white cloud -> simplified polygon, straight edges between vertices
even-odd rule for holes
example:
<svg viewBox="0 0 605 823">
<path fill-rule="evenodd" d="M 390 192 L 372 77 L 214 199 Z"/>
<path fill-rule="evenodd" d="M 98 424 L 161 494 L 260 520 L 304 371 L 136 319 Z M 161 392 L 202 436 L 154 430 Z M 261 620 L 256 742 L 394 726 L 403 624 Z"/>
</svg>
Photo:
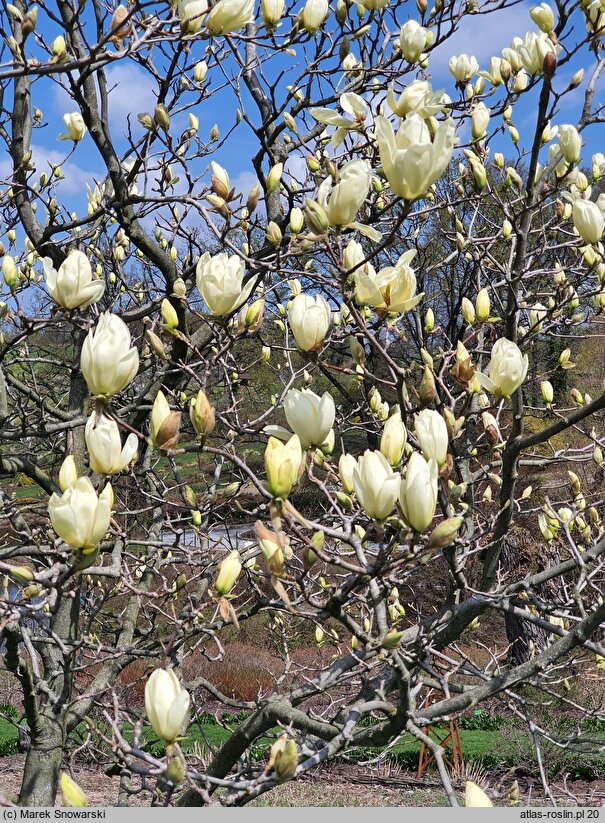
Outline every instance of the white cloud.
<svg viewBox="0 0 605 823">
<path fill-rule="evenodd" d="M 150 75 L 132 63 L 124 61 L 109 66 L 106 70 L 106 80 L 109 93 L 109 122 L 110 128 L 116 138 L 127 133 L 127 124 L 129 115 L 131 126 L 140 131 L 142 127 L 138 124 L 137 115 L 142 112 L 148 111 L 153 113 L 157 97 L 154 80 Z M 78 110 L 77 105 L 62 86 L 55 84 L 53 88 L 55 101 L 54 109 L 61 116 L 66 113 Z"/>
<path fill-rule="evenodd" d="M 157 93 L 154 82 L 151 76 L 131 63 L 125 62 L 120 62 L 109 67 L 106 72 L 109 95 L 109 106 L 110 128 L 121 134 L 126 132 L 128 116 L 130 116 L 131 123 L 140 129 L 137 119 L 138 114 L 146 111 L 153 113 L 157 98 Z"/>
<path fill-rule="evenodd" d="M 50 175 L 53 166 L 60 166 L 64 179 L 58 181 L 58 188 L 61 195 L 67 197 L 78 195 L 85 196 L 85 188 L 86 182 L 92 185 L 95 178 L 100 179 L 98 171 L 88 170 L 81 167 L 71 159 L 67 163 L 63 162 L 67 152 L 38 145 L 32 145 L 32 160 L 35 165 L 38 176 L 43 172 Z M 12 167 L 10 160 L 1 160 L 0 165 L 0 176 L 3 180 L 11 177 Z M 65 143 L 64 145 L 73 145 Z"/>
<path fill-rule="evenodd" d="M 428 68 L 438 84 L 445 82 L 447 77 L 453 82 L 448 70 L 448 61 L 451 56 L 462 54 L 474 55 L 478 61 L 481 68 L 486 68 L 490 57 L 499 55 L 502 49 L 509 46 L 514 36 L 524 36 L 526 31 L 536 29 L 529 16 L 529 6 L 519 5 L 512 12 L 510 8 L 483 15 L 466 15 L 455 33 L 432 52 Z"/>
</svg>

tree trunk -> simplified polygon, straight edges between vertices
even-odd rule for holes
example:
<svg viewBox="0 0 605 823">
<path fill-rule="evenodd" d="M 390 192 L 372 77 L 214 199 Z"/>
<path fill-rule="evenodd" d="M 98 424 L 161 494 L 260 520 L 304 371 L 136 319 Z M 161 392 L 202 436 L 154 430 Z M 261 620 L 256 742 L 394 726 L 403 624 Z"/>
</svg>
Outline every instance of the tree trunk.
<svg viewBox="0 0 605 823">
<path fill-rule="evenodd" d="M 19 798 L 19 806 L 49 807 L 54 806 L 61 768 L 64 738 L 61 719 L 50 716 L 39 716 L 39 730 L 36 734 L 32 734 L 32 743 L 26 758 L 22 783 Z"/>
</svg>

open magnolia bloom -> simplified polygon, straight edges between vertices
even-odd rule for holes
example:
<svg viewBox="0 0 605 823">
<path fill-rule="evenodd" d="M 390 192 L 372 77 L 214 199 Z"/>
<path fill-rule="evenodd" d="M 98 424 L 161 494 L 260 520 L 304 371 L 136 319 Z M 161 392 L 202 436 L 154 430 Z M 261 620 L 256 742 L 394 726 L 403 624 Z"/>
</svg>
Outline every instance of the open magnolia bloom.
<svg viewBox="0 0 605 823">
<path fill-rule="evenodd" d="M 94 410 L 85 426 L 85 438 L 90 460 L 90 465 L 93 471 L 101 475 L 111 475 L 124 471 L 135 457 L 138 449 L 138 439 L 135 433 L 129 434 L 123 447 L 117 423 L 106 415 L 97 415 Z"/>
<path fill-rule="evenodd" d="M 397 195 L 411 201 L 423 196 L 429 188 L 443 173 L 450 162 L 455 142 L 455 122 L 450 118 L 438 123 L 433 143 L 428 126 L 418 113 L 409 113 L 402 122 L 396 135 L 389 120 L 381 116 L 376 118 L 376 135 L 383 169 L 392 190 Z"/>
<path fill-rule="evenodd" d="M 111 396 L 125 388 L 136 376 L 139 365 L 139 357 L 136 347 L 131 347 L 131 337 L 127 326 L 118 316 L 110 312 L 104 312 L 99 317 L 96 328 L 89 332 L 82 347 L 80 363 L 82 371 L 91 393 L 98 396 Z"/>
<path fill-rule="evenodd" d="M 113 491 L 109 483 L 98 497 L 89 477 L 80 477 L 60 496 L 54 493 L 49 500 L 48 509 L 52 527 L 61 539 L 71 547 L 85 552 L 92 552 L 108 531 L 113 500 Z"/>
<path fill-rule="evenodd" d="M 339 180 L 335 185 L 332 177 L 325 178 L 319 188 L 317 195 L 317 201 L 325 211 L 331 226 L 347 226 L 353 222 L 368 193 L 371 181 L 371 167 L 368 161 L 355 159 L 345 164 L 339 170 Z"/>
<path fill-rule="evenodd" d="M 329 392 L 325 392 L 321 397 L 309 389 L 291 389 L 287 394 L 284 400 L 284 409 L 287 421 L 294 433 L 298 435 L 303 449 L 309 446 L 321 446 L 326 440 L 333 426 L 335 415 L 335 403 Z"/>
<path fill-rule="evenodd" d="M 407 312 L 416 306 L 423 298 L 423 293 L 416 295 L 416 279 L 414 271 L 408 264 L 416 254 L 416 250 L 412 249 L 402 254 L 394 267 L 387 267 L 372 275 L 372 270 L 356 275 L 355 299 L 361 305 L 367 305 L 381 311 L 396 313 Z"/>
<path fill-rule="evenodd" d="M 380 521 L 388 517 L 394 507 L 398 494 L 400 479 L 399 473 L 394 472 L 386 457 L 379 451 L 366 450 L 357 460 L 357 464 L 352 473 L 352 482 L 356 497 L 366 514 L 370 517 Z"/>
<path fill-rule="evenodd" d="M 523 355 L 515 342 L 500 337 L 494 344 L 488 369 L 489 376 L 478 371 L 476 377 L 480 384 L 489 391 L 499 397 L 510 397 L 524 382 L 528 369 L 528 355 Z"/>
<path fill-rule="evenodd" d="M 393 83 L 389 86 L 386 98 L 387 104 L 392 112 L 403 118 L 410 113 L 415 113 L 424 119 L 435 115 L 451 102 L 450 97 L 441 90 L 433 91 L 431 84 L 427 81 L 416 80 L 409 84 L 396 99 Z"/>
<path fill-rule="evenodd" d="M 56 304 L 68 309 L 83 308 L 97 302 L 103 294 L 105 287 L 104 281 L 98 280 L 93 280 L 90 262 L 84 253 L 73 248 L 58 270 L 53 267 L 51 259 L 47 257 L 43 258 L 44 275 L 49 293 Z"/>
<path fill-rule="evenodd" d="M 308 111 L 314 119 L 323 124 L 338 127 L 330 142 L 335 148 L 339 145 L 349 131 L 359 129 L 365 122 L 368 112 L 367 104 L 361 96 L 352 92 L 348 92 L 341 95 L 339 102 L 342 109 L 353 117 L 353 121 L 331 109 L 320 107 L 312 108 Z"/>
<path fill-rule="evenodd" d="M 171 743 L 177 738 L 186 716 L 189 708 L 190 698 L 189 694 L 181 685 L 173 670 L 156 669 L 149 678 L 145 687 L 145 708 L 147 717 L 157 735 L 166 742 Z"/>
<path fill-rule="evenodd" d="M 206 305 L 212 314 L 216 316 L 222 316 L 230 314 L 243 305 L 251 293 L 254 283 L 253 278 L 244 284 L 245 270 L 245 263 L 239 256 L 222 253 L 212 256 L 207 251 L 199 258 L 196 268 L 196 283 L 199 291 Z"/>
</svg>

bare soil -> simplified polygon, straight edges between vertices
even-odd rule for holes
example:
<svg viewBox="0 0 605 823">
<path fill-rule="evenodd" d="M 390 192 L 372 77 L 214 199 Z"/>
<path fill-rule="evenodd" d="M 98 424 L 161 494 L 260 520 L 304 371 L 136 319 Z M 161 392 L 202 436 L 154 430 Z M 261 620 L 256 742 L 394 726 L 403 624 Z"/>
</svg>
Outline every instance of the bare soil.
<svg viewBox="0 0 605 823">
<path fill-rule="evenodd" d="M 393 767 L 374 770 L 339 764 L 310 774 L 301 779 L 278 787 L 254 801 L 255 806 L 308 807 L 334 806 L 381 807 L 420 807 L 447 806 L 447 800 L 444 791 L 435 775 L 429 774 L 419 782 L 414 773 Z M 118 803 L 119 777 L 108 777 L 103 771 L 88 767 L 75 770 L 73 776 L 86 793 L 89 806 L 111 807 Z M 557 805 L 602 807 L 605 803 L 605 781 L 566 781 L 554 783 L 551 787 Z M 18 756 L 0 759 L 0 806 L 16 802 L 18 794 L 25 755 Z M 551 805 L 539 785 L 532 781 L 519 780 L 520 806 L 534 806 Z M 508 794 L 512 778 L 508 775 L 500 779 L 487 779 L 483 784 L 497 805 L 509 805 Z M 132 796 L 130 806 L 146 806 L 150 804 L 149 791 Z M 454 783 L 462 801 L 463 780 Z M 60 793 L 55 804 L 62 805 Z"/>
</svg>

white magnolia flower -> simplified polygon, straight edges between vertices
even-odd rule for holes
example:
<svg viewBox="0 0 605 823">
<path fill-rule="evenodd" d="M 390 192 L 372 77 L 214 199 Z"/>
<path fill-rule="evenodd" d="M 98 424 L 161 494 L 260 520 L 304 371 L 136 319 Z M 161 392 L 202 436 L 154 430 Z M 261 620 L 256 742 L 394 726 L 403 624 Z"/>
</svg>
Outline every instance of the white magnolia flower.
<svg viewBox="0 0 605 823">
<path fill-rule="evenodd" d="M 206 0 L 177 0 L 177 14 L 182 24 L 187 24 L 187 34 L 194 34 L 200 31 L 203 24 L 204 16 L 208 10 L 208 4 Z"/>
<path fill-rule="evenodd" d="M 409 264 L 415 255 L 417 250 L 411 249 L 401 255 L 395 266 L 385 268 L 376 273 L 372 267 L 365 270 L 361 270 L 355 276 L 355 299 L 361 305 L 368 305 L 380 311 L 396 313 L 409 311 L 417 305 L 423 298 L 424 294 L 416 294 L 416 279 L 414 271 Z"/>
<path fill-rule="evenodd" d="M 528 366 L 528 355 L 523 355 L 515 342 L 500 337 L 494 344 L 488 369 L 490 376 L 477 372 L 476 376 L 481 385 L 496 396 L 505 397 L 510 397 L 523 383 L 527 374 Z"/>
<path fill-rule="evenodd" d="M 102 493 L 98 497 L 89 477 L 80 477 L 60 495 L 54 493 L 49 500 L 48 509 L 52 527 L 61 539 L 71 547 L 87 553 L 93 551 L 109 529 L 113 494 L 110 483 L 106 485 Z"/>
<path fill-rule="evenodd" d="M 71 140 L 75 143 L 80 142 L 87 132 L 87 128 L 80 112 L 75 112 L 71 113 L 67 113 L 62 117 L 68 134 L 60 134 L 58 138 L 60 140 Z"/>
<path fill-rule="evenodd" d="M 401 480 L 399 498 L 402 511 L 407 522 L 419 533 L 425 531 L 432 521 L 435 513 L 438 491 L 438 466 L 435 460 L 431 459 L 427 462 L 424 457 L 416 452 L 410 455 L 404 476 Z"/>
<path fill-rule="evenodd" d="M 90 262 L 84 253 L 73 248 L 57 271 L 53 267 L 51 259 L 47 257 L 43 258 L 43 269 L 48 290 L 52 298 L 58 305 L 68 309 L 84 308 L 97 302 L 103 294 L 105 286 L 104 282 L 100 280 L 93 280 Z"/>
<path fill-rule="evenodd" d="M 321 346 L 330 326 L 331 320 L 331 312 L 328 302 L 320 295 L 313 296 L 305 294 L 299 294 L 291 301 L 288 311 L 288 318 L 290 326 L 298 347 L 304 351 L 315 351 Z"/>
<path fill-rule="evenodd" d="M 309 389 L 290 389 L 284 399 L 284 410 L 288 424 L 294 433 L 298 435 L 303 449 L 309 446 L 320 446 L 324 443 L 332 428 L 335 416 L 335 406 L 334 401 L 330 393 L 326 392 L 320 397 Z"/>
<path fill-rule="evenodd" d="M 245 263 L 239 256 L 220 253 L 212 256 L 207 251 L 199 258 L 196 268 L 196 283 L 199 291 L 206 305 L 212 314 L 216 316 L 222 316 L 230 314 L 242 306 L 248 298 L 254 285 L 254 278 L 244 283 L 245 273 Z"/>
<path fill-rule="evenodd" d="M 383 169 L 392 190 L 397 195 L 411 201 L 423 196 L 429 188 L 442 174 L 449 164 L 455 143 L 455 126 L 451 117 L 438 124 L 433 143 L 428 127 L 422 118 L 416 113 L 410 113 L 402 122 L 396 135 L 389 120 L 380 116 L 376 118 L 376 135 Z"/>
<path fill-rule="evenodd" d="M 368 193 L 371 181 L 371 167 L 368 161 L 356 159 L 348 162 L 339 170 L 337 183 L 330 177 L 325 178 L 318 189 L 317 201 L 325 211 L 331 226 L 347 226 L 353 222 Z"/>
<path fill-rule="evenodd" d="M 441 90 L 433 92 L 431 85 L 428 81 L 416 80 L 409 84 L 396 99 L 393 83 L 389 86 L 386 99 L 387 104 L 393 113 L 402 118 L 411 113 L 415 113 L 424 119 L 435 115 L 451 102 L 450 98 Z"/>
<path fill-rule="evenodd" d="M 453 56 L 449 58 L 448 67 L 450 72 L 458 84 L 467 84 L 478 71 L 479 66 L 475 57 L 464 54 L 457 56 Z"/>
<path fill-rule="evenodd" d="M 82 347 L 80 366 L 92 395 L 109 396 L 116 394 L 128 385 L 137 374 L 139 363 L 137 347 L 131 347 L 131 337 L 127 326 L 118 316 L 108 311 L 100 315 L 96 327 L 89 332 Z"/>
<path fill-rule="evenodd" d="M 393 470 L 385 456 L 379 451 L 366 450 L 357 460 L 357 465 L 353 472 L 353 485 L 356 497 L 365 512 L 368 516 L 377 520 L 384 520 L 391 512 L 397 499 L 400 475 Z"/>
<path fill-rule="evenodd" d="M 148 679 L 145 689 L 145 703 L 146 715 L 156 734 L 168 743 L 172 743 L 178 736 L 188 711 L 190 700 L 188 692 L 183 689 L 173 670 L 156 669 Z"/>
<path fill-rule="evenodd" d="M 101 475 L 111 475 L 124 471 L 135 457 L 138 450 L 138 439 L 135 433 L 129 434 L 123 447 L 122 446 L 120 432 L 117 423 L 106 415 L 98 415 L 93 411 L 85 427 L 85 439 L 90 458 L 90 465 L 93 471 Z"/>
<path fill-rule="evenodd" d="M 433 458 L 441 468 L 447 460 L 448 438 L 447 426 L 444 419 L 439 412 L 429 409 L 424 409 L 415 416 L 415 434 L 424 457 L 428 461 Z"/>
</svg>

